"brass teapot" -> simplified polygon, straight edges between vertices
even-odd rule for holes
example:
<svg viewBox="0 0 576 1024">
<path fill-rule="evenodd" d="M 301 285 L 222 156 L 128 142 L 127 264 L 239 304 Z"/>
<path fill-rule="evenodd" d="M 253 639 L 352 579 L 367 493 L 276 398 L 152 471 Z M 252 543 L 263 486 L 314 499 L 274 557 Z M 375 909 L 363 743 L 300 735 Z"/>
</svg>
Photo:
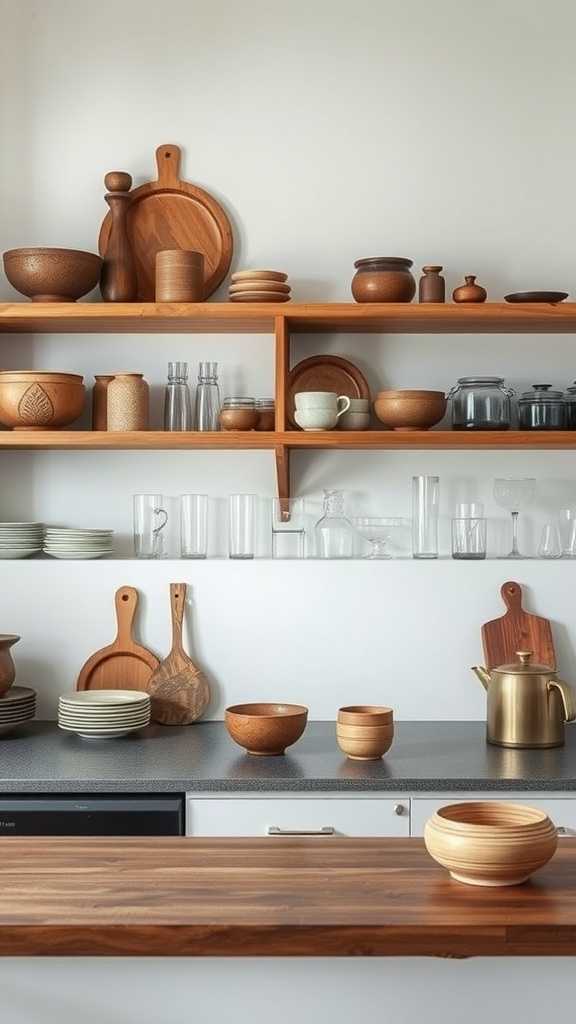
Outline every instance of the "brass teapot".
<svg viewBox="0 0 576 1024">
<path fill-rule="evenodd" d="M 517 651 L 518 662 L 498 667 L 489 672 L 484 668 L 477 666 L 472 669 L 487 691 L 487 740 L 491 743 L 508 747 L 523 748 L 549 748 L 564 745 L 564 723 L 576 721 L 576 694 L 571 686 L 557 679 L 555 671 L 548 667 L 531 663 L 532 652 Z"/>
</svg>

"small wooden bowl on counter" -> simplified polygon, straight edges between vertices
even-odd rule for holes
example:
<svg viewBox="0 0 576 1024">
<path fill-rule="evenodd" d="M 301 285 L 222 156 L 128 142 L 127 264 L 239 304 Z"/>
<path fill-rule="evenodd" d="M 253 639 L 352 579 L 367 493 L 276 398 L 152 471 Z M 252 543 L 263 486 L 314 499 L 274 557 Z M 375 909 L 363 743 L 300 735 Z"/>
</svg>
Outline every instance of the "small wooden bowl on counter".
<svg viewBox="0 0 576 1024">
<path fill-rule="evenodd" d="M 308 709 L 300 705 L 273 703 L 251 703 L 232 706 L 226 709 L 225 716 L 226 727 L 232 739 L 250 754 L 262 756 L 275 756 L 284 754 L 286 748 L 296 742 L 303 734 L 307 723 Z"/>
<path fill-rule="evenodd" d="M 340 748 L 349 758 L 357 760 L 379 760 L 390 748 L 394 738 L 393 710 L 386 707 L 360 705 L 341 708 L 338 713 L 337 728 L 337 741 Z"/>
<path fill-rule="evenodd" d="M 426 823 L 424 837 L 426 847 L 432 858 L 449 870 L 451 877 L 466 884 L 495 887 L 521 884 L 550 860 L 557 848 L 557 829 L 544 812 L 525 805 L 509 803 L 476 801 L 450 805 L 439 809 Z"/>
</svg>

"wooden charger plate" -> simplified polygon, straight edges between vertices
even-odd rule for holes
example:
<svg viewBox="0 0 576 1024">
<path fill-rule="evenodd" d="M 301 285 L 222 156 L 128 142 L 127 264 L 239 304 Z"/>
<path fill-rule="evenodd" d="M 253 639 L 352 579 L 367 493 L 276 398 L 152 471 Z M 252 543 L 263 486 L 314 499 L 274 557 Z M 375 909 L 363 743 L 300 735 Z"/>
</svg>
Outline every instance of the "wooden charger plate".
<svg viewBox="0 0 576 1024">
<path fill-rule="evenodd" d="M 162 145 L 156 151 L 158 179 L 144 184 L 130 192 L 130 203 L 128 211 L 128 235 L 136 265 L 138 288 L 137 299 L 144 301 L 155 301 L 155 262 L 157 252 L 163 250 L 187 249 L 203 253 L 205 260 L 205 299 L 214 292 L 227 274 L 231 261 L 233 249 L 233 238 L 231 224 L 222 206 L 205 190 L 180 179 L 181 148 L 174 145 Z M 111 217 L 109 212 L 102 223 L 99 239 L 99 253 L 104 256 L 110 235 Z"/>
<path fill-rule="evenodd" d="M 306 391 L 315 391 L 332 392 L 352 398 L 361 398 L 370 400 L 370 392 L 368 384 L 362 372 L 350 361 L 342 357 L 330 355 L 321 355 L 307 358 L 296 365 L 289 373 L 287 383 L 287 416 L 291 425 L 299 429 L 294 419 L 296 393 Z"/>
</svg>

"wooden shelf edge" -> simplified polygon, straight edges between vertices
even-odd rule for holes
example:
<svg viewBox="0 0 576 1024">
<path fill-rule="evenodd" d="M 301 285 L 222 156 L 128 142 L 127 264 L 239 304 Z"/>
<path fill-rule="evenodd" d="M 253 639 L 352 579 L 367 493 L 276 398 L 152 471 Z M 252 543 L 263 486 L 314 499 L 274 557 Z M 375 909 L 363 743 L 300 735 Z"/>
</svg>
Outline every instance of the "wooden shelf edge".
<svg viewBox="0 0 576 1024">
<path fill-rule="evenodd" d="M 287 453 L 291 450 L 385 451 L 404 450 L 576 450 L 576 431 L 520 431 L 466 432 L 436 430 L 407 432 L 380 431 L 280 432 L 181 432 L 143 431 L 122 433 L 83 431 L 5 431 L 0 431 L 0 450 L 105 450 L 178 450 L 182 451 L 223 450 L 249 451 L 274 450 L 282 479 L 287 483 Z"/>
<path fill-rule="evenodd" d="M 499 302 L 480 304 L 417 304 L 291 303 L 280 304 L 211 302 L 193 304 L 117 303 L 56 303 L 0 302 L 0 333 L 21 333 L 274 333 L 279 320 L 284 320 L 292 333 L 327 331 L 394 333 L 576 333 L 576 303 L 518 305 Z"/>
</svg>

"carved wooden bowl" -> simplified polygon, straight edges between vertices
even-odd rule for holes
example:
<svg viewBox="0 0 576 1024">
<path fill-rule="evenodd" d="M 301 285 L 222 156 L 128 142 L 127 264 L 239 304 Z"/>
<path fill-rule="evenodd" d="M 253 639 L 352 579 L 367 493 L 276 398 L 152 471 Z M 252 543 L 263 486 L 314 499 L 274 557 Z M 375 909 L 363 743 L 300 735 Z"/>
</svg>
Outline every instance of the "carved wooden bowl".
<svg viewBox="0 0 576 1024">
<path fill-rule="evenodd" d="M 307 721 L 308 710 L 305 706 L 276 703 L 253 703 L 233 706 L 226 710 L 225 721 L 227 729 L 233 740 L 252 754 L 273 756 L 283 754 L 286 748 L 296 742 L 303 734 Z"/>
<path fill-rule="evenodd" d="M 0 422 L 3 426 L 18 430 L 49 430 L 67 426 L 76 420 L 84 410 L 85 390 L 82 376 L 74 374 L 37 371 L 0 371 Z"/>
<path fill-rule="evenodd" d="M 6 251 L 3 257 L 6 276 L 16 290 L 37 302 L 73 302 L 93 289 L 97 285 L 100 278 L 102 259 L 96 254 L 79 250 L 52 248 L 20 248 Z"/>
<path fill-rule="evenodd" d="M 557 829 L 544 812 L 525 805 L 502 802 L 476 801 L 451 805 L 439 809 L 426 823 L 424 837 L 427 850 L 436 861 L 447 868 L 453 878 L 460 882 L 480 886 L 511 886 L 524 882 L 536 871 L 549 861 L 557 847 Z"/>
</svg>

